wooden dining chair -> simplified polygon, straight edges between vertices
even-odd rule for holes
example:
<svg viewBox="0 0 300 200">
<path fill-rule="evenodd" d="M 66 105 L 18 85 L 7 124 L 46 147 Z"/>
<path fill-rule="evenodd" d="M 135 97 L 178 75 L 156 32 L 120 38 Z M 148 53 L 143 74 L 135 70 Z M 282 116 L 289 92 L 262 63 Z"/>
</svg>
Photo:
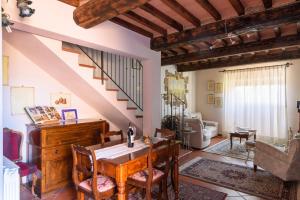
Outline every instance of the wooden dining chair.
<svg viewBox="0 0 300 200">
<path fill-rule="evenodd" d="M 169 129 L 162 129 L 156 128 L 155 132 L 154 137 L 158 137 L 160 133 L 160 137 L 163 138 L 171 139 L 175 139 L 176 135 L 177 134 L 173 131 Z"/>
<path fill-rule="evenodd" d="M 165 199 L 168 199 L 167 188 L 167 179 L 169 171 L 170 166 L 169 162 L 170 152 L 170 140 L 163 140 L 154 144 L 150 144 L 150 146 L 147 157 L 147 168 L 132 175 L 128 177 L 127 182 L 128 186 L 132 186 L 146 190 L 146 200 L 152 200 L 152 188 L 154 184 L 159 184 L 159 199 L 161 199 L 163 192 Z M 163 171 L 157 169 L 153 167 L 159 163 L 165 163 L 165 167 Z"/>
<path fill-rule="evenodd" d="M 104 175 L 98 174 L 97 169 L 97 162 L 95 152 L 88 150 L 84 147 L 77 145 L 72 144 L 73 164 L 73 171 L 72 173 L 73 181 L 75 185 L 77 193 L 77 200 L 84 200 L 86 195 L 95 199 L 96 200 L 108 199 L 112 197 L 116 192 L 116 185 L 113 179 Z"/>
<path fill-rule="evenodd" d="M 106 142 L 110 142 L 111 141 L 110 137 L 113 136 L 120 136 L 120 140 L 123 141 L 124 141 L 123 131 L 121 130 L 117 131 L 109 131 L 104 134 L 101 138 L 101 140 L 102 144 Z"/>
</svg>

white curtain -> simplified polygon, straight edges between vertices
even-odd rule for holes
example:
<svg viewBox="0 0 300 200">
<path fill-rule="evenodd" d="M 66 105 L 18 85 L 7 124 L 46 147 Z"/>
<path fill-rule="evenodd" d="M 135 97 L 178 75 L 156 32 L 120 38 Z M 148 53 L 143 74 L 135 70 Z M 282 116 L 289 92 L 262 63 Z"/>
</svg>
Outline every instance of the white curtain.
<svg viewBox="0 0 300 200">
<path fill-rule="evenodd" d="M 286 104 L 286 66 L 275 66 L 273 67 L 257 68 L 225 71 L 224 84 L 224 105 L 223 109 L 224 132 L 232 132 L 238 127 L 242 127 L 256 129 L 258 135 L 276 138 L 287 138 L 287 127 Z"/>
</svg>

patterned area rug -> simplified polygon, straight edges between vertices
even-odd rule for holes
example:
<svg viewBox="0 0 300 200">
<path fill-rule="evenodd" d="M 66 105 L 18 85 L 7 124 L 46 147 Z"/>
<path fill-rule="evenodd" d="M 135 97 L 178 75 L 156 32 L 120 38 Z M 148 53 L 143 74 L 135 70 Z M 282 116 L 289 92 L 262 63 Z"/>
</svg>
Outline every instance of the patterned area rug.
<svg viewBox="0 0 300 200">
<path fill-rule="evenodd" d="M 230 145 L 230 140 L 228 139 L 226 139 L 202 151 L 221 155 L 236 158 L 246 160 L 247 158 L 247 154 L 248 154 L 245 147 L 245 141 L 242 140 L 242 142 L 241 144 L 239 140 L 233 140 L 233 146 L 231 150 Z M 254 157 L 254 152 L 252 151 L 250 151 L 249 160 L 251 160 L 252 161 Z"/>
<path fill-rule="evenodd" d="M 183 182 L 179 184 L 179 199 L 182 200 L 223 200 L 226 198 L 227 194 L 217 191 L 206 188 L 196 185 L 188 183 L 183 183 Z M 138 192 L 137 194 L 133 194 L 129 195 L 129 200 L 144 200 Z M 174 190 L 170 186 L 168 189 L 168 197 L 170 200 L 175 198 Z M 158 188 L 154 188 L 153 197 L 152 199 L 157 199 L 157 196 Z"/>
<path fill-rule="evenodd" d="M 217 161 L 207 159 L 198 157 L 184 165 L 180 168 L 180 174 L 225 187 L 253 195 L 262 197 L 267 199 L 271 199 L 290 200 L 296 199 L 296 188 L 295 184 L 284 184 L 284 182 L 278 178 L 263 170 L 259 170 L 255 173 L 252 168 L 248 168 L 243 166 L 233 164 Z"/>
</svg>

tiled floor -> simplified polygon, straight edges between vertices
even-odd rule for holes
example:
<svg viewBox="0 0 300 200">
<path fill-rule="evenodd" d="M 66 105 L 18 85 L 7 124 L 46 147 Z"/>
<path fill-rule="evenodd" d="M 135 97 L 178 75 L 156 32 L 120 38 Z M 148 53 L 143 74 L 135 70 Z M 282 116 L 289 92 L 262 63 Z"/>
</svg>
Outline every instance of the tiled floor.
<svg viewBox="0 0 300 200">
<path fill-rule="evenodd" d="M 263 199 L 258 197 L 253 196 L 240 192 L 225 188 L 201 181 L 191 178 L 183 176 L 179 176 L 180 180 L 188 182 L 195 184 L 212 189 L 219 191 L 224 192 L 228 194 L 228 196 L 225 200 L 254 200 Z M 180 159 L 180 164 L 183 164 L 198 156 L 199 156 L 216 160 L 234 163 L 237 164 L 252 167 L 253 163 L 251 162 L 245 163 L 245 161 L 228 157 L 218 155 L 204 152 L 199 150 L 194 150 L 193 152 L 185 156 Z M 53 192 L 46 196 L 49 196 L 45 199 L 47 200 L 75 200 L 76 196 L 74 188 L 72 186 L 68 186 L 66 187 L 61 189 Z M 29 200 L 34 199 L 28 191 L 23 191 L 21 194 L 21 200 Z M 218 137 L 212 139 L 211 145 L 215 144 L 225 139 L 223 138 L 218 136 Z"/>
</svg>

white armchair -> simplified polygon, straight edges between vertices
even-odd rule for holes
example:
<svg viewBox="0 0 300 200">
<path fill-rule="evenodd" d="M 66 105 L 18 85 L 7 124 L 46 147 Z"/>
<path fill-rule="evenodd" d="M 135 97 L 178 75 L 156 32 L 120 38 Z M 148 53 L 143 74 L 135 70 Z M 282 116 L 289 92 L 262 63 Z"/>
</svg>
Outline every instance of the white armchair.
<svg viewBox="0 0 300 200">
<path fill-rule="evenodd" d="M 209 121 L 202 121 L 202 118 L 201 113 L 195 113 L 197 114 L 193 114 L 190 118 L 185 118 L 185 123 L 187 123 L 189 127 L 191 127 L 194 132 L 190 134 L 190 140 L 189 142 L 191 147 L 202 149 L 206 147 L 210 144 L 211 138 L 217 135 L 218 133 L 218 124 L 217 122 Z"/>
</svg>

